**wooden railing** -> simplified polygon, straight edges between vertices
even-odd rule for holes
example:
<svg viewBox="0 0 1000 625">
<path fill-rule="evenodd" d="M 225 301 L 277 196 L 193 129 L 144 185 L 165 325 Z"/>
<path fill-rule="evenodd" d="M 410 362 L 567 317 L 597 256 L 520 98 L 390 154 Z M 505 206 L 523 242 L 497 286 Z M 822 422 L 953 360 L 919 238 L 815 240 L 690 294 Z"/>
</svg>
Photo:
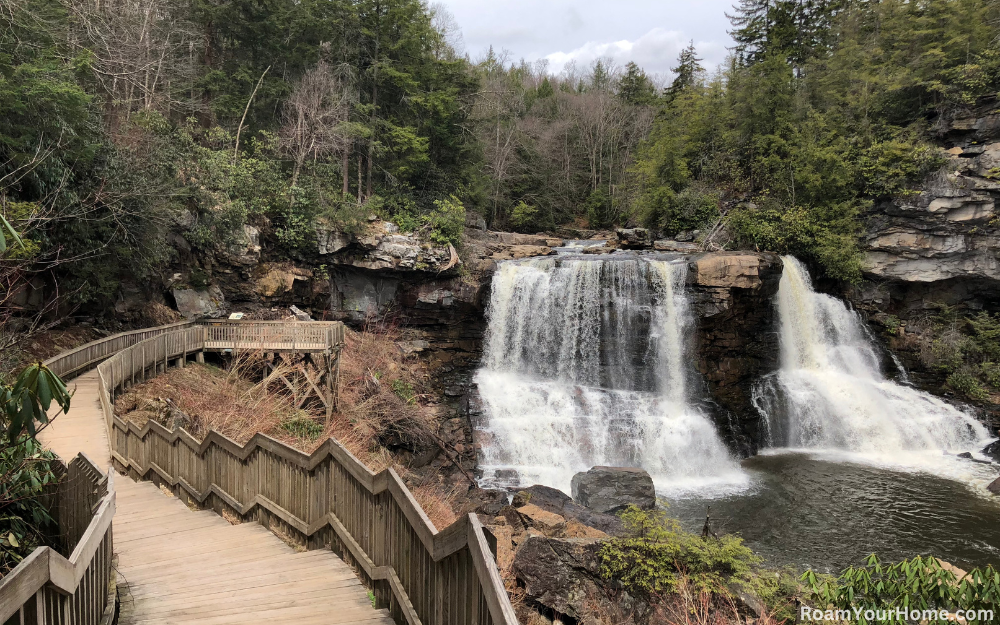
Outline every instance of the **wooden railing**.
<svg viewBox="0 0 1000 625">
<path fill-rule="evenodd" d="M 114 395 L 145 372 L 202 347 L 207 337 L 205 327 L 176 328 L 125 349 L 98 366 L 101 405 L 108 423 L 114 466 L 136 479 L 150 479 L 169 486 L 193 503 L 270 526 L 314 549 L 328 545 L 357 569 L 363 580 L 373 589 L 379 607 L 388 607 L 396 623 L 439 625 L 513 625 L 517 623 L 485 534 L 476 516 L 470 513 L 439 533 L 393 469 L 375 474 L 332 438 L 310 456 L 259 433 L 243 447 L 213 430 L 200 442 L 183 430 L 170 430 L 152 420 L 140 428 L 113 415 Z M 252 343 L 260 337 L 236 333 L 224 338 Z"/>
<path fill-rule="evenodd" d="M 103 474 L 91 460 L 80 454 L 70 462 L 68 468 L 58 470 L 61 475 L 51 512 L 58 523 L 60 538 L 68 557 L 50 547 L 38 547 L 14 569 L 0 580 L 0 622 L 9 624 L 44 623 L 48 625 L 110 625 L 114 615 L 114 595 L 115 581 L 112 566 L 113 551 L 111 522 L 115 511 L 115 496 L 112 473 Z"/>
<path fill-rule="evenodd" d="M 98 363 L 116 353 L 151 337 L 155 336 L 193 325 L 195 321 L 184 321 L 175 324 L 120 333 L 91 342 L 46 360 L 44 364 L 61 377 L 68 378 L 84 370 L 92 368 Z"/>
<path fill-rule="evenodd" d="M 204 322 L 206 349 L 258 349 L 262 351 L 322 351 L 338 345 L 342 345 L 344 341 L 344 325 L 339 322 L 324 322 L 238 321 Z"/>
</svg>

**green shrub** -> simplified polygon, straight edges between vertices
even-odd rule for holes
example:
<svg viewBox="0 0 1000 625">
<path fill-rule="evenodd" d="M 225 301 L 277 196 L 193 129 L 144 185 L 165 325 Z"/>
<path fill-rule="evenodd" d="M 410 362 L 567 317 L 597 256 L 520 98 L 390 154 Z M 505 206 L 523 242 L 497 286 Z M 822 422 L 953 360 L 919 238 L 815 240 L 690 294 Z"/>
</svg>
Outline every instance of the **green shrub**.
<svg viewBox="0 0 1000 625">
<path fill-rule="evenodd" d="M 46 543 L 47 534 L 55 523 L 39 498 L 45 489 L 57 481 L 50 464 L 55 460 L 55 454 L 43 449 L 41 444 L 32 437 L 22 436 L 10 444 L 0 435 L 0 493 L 0 577 L 9 572 L 37 547 Z"/>
<path fill-rule="evenodd" d="M 749 582 L 752 578 L 753 567 L 761 561 L 738 537 L 730 535 L 708 539 L 683 531 L 676 520 L 670 518 L 662 511 L 643 511 L 633 505 L 620 514 L 628 536 L 613 538 L 602 544 L 599 554 L 600 572 L 603 578 L 620 582 L 627 591 L 644 593 L 671 592 L 676 588 L 679 575 L 684 575 L 700 590 L 725 593 L 727 585 L 733 582 Z"/>
<path fill-rule="evenodd" d="M 444 245 L 449 243 L 457 246 L 461 240 L 465 225 L 465 209 L 460 200 L 453 195 L 444 200 L 438 200 L 434 201 L 435 208 L 427 217 L 427 222 L 431 228 L 430 238 L 436 243 Z"/>
<path fill-rule="evenodd" d="M 519 229 L 525 229 L 534 224 L 538 211 L 536 207 L 529 205 L 522 200 L 514 206 L 511 212 L 510 222 L 513 227 Z"/>
<path fill-rule="evenodd" d="M 400 379 L 396 379 L 391 382 L 391 388 L 394 394 L 404 401 L 411 404 L 416 402 L 416 393 L 412 383 Z"/>
<path fill-rule="evenodd" d="M 281 425 L 282 429 L 294 436 L 311 440 L 317 439 L 323 432 L 323 426 L 307 416 L 303 415 L 299 415 L 284 421 Z"/>
<path fill-rule="evenodd" d="M 886 566 L 873 554 L 868 558 L 865 566 L 845 569 L 838 578 L 821 577 L 809 570 L 801 578 L 809 590 L 816 609 L 850 610 L 854 617 L 849 621 L 863 625 L 887 625 L 914 622 L 943 623 L 950 621 L 924 617 L 908 619 L 895 611 L 938 610 L 976 612 L 976 617 L 968 616 L 967 621 L 971 625 L 985 625 L 990 622 L 980 618 L 979 610 L 990 611 L 995 617 L 1000 598 L 1000 574 L 991 565 L 983 569 L 973 569 L 959 581 L 952 571 L 943 569 L 934 557 L 919 557 Z M 874 611 L 874 615 L 865 616 L 868 610 Z"/>
<path fill-rule="evenodd" d="M 719 199 L 717 194 L 700 191 L 692 187 L 688 188 L 676 194 L 662 188 L 655 192 L 647 193 L 642 199 L 643 222 L 648 228 L 659 231 L 666 236 L 673 236 L 682 231 L 703 228 L 709 225 L 719 217 Z"/>
<path fill-rule="evenodd" d="M 976 376 L 964 371 L 961 371 L 950 374 L 946 381 L 947 385 L 954 390 L 970 399 L 977 401 L 988 401 L 990 398 L 988 391 L 984 388 Z"/>
<path fill-rule="evenodd" d="M 852 282 L 860 281 L 862 256 L 859 245 L 857 216 L 861 207 L 849 202 L 823 207 L 786 206 L 774 199 L 764 198 L 757 204 L 743 204 L 730 211 L 727 216 L 727 224 L 737 244 L 750 248 L 775 252 L 815 260 L 829 277 Z"/>
<path fill-rule="evenodd" d="M 585 203 L 585 207 L 589 227 L 596 229 L 606 228 L 612 226 L 614 221 L 612 201 L 606 192 L 602 189 L 597 189 L 590 193 Z"/>
</svg>

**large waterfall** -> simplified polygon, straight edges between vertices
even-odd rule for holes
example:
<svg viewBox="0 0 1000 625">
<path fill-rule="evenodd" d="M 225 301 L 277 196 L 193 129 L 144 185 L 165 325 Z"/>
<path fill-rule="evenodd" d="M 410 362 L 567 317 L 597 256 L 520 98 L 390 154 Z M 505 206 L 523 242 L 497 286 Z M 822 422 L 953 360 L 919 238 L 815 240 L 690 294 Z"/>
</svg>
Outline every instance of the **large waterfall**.
<svg viewBox="0 0 1000 625">
<path fill-rule="evenodd" d="M 685 359 L 691 321 L 683 288 L 686 264 L 632 257 L 621 259 L 585 259 L 558 257 L 502 263 L 494 277 L 483 366 L 476 376 L 485 416 L 479 430 L 484 481 L 506 485 L 544 484 L 568 491 L 572 475 L 596 465 L 641 466 L 651 473 L 659 489 L 668 490 L 740 483 L 745 479 L 706 414 L 691 402 L 691 372 Z"/>
<path fill-rule="evenodd" d="M 838 299 L 813 291 L 806 269 L 794 258 L 786 257 L 778 294 L 780 325 L 781 369 L 760 382 L 755 391 L 755 403 L 768 421 L 770 446 L 849 451 L 878 456 L 890 460 L 913 461 L 914 452 L 934 450 L 939 458 L 941 450 L 964 451 L 977 449 L 979 443 L 989 438 L 986 429 L 968 414 L 929 394 L 888 380 L 881 374 L 878 356 L 857 315 Z"/>
</svg>

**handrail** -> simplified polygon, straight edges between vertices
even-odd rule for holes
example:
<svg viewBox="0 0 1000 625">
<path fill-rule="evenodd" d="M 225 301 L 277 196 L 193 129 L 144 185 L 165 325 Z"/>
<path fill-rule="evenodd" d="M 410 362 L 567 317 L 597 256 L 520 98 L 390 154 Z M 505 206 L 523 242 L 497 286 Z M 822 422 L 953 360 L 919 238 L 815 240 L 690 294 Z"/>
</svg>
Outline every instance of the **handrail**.
<svg viewBox="0 0 1000 625">
<path fill-rule="evenodd" d="M 141 428 L 114 415 L 114 395 L 139 373 L 206 347 L 209 329 L 225 324 L 210 325 L 175 329 L 125 348 L 98 366 L 100 401 L 107 421 L 114 465 L 138 479 L 152 479 L 168 485 L 193 502 L 280 529 L 312 547 L 329 544 L 372 585 L 379 605 L 387 607 L 397 623 L 439 625 L 517 625 L 517 621 L 502 582 L 483 529 L 475 514 L 468 515 L 438 532 L 393 468 L 374 473 L 334 439 L 328 439 L 311 456 L 260 433 L 243 446 L 212 430 L 200 442 L 183 429 L 171 430 L 152 420 Z M 244 330 L 262 322 L 250 322 L 227 337 L 240 343 L 264 342 L 274 334 L 247 335 Z M 318 327 L 325 333 L 330 326 L 297 321 L 292 340 L 298 342 Z"/>
<path fill-rule="evenodd" d="M 183 321 L 177 323 L 151 328 L 127 331 L 93 341 L 59 354 L 47 360 L 42 363 L 64 379 L 84 369 L 88 369 L 102 360 L 134 344 L 151 337 L 197 323 L 193 321 Z"/>
<path fill-rule="evenodd" d="M 115 495 L 112 470 L 103 475 L 97 466 L 82 453 L 72 460 L 59 485 L 57 503 L 60 532 L 72 538 L 66 548 L 72 548 L 68 558 L 48 546 L 37 548 L 14 569 L 0 580 L 0 624 L 19 612 L 23 623 L 28 621 L 58 625 L 94 625 L 110 623 L 114 606 L 113 599 L 109 599 L 109 589 L 113 588 L 112 573 L 113 546 L 111 525 L 115 510 Z M 92 506 L 94 494 L 102 495 Z"/>
</svg>

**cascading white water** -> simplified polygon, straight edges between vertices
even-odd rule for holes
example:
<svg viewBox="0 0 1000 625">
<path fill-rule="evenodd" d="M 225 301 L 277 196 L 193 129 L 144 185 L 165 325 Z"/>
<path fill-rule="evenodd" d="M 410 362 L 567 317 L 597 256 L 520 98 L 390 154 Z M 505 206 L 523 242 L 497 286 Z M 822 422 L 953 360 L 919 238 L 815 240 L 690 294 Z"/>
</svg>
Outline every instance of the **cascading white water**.
<svg viewBox="0 0 1000 625">
<path fill-rule="evenodd" d="M 641 466 L 651 473 L 659 489 L 670 490 L 717 484 L 742 484 L 745 478 L 705 413 L 689 402 L 688 368 L 685 364 L 685 339 L 690 321 L 683 286 L 686 265 L 651 259 L 573 259 L 549 258 L 502 263 L 494 277 L 483 366 L 476 377 L 485 417 L 478 433 L 481 442 L 484 482 L 505 485 L 545 484 L 568 491 L 572 475 L 596 465 Z"/>
<path fill-rule="evenodd" d="M 780 322 L 781 365 L 779 371 L 765 378 L 755 389 L 755 403 L 767 420 L 771 446 L 849 451 L 889 458 L 902 458 L 901 453 L 928 450 L 976 450 L 989 438 L 986 429 L 970 415 L 932 395 L 888 380 L 881 374 L 879 359 L 857 316 L 838 299 L 813 291 L 806 269 L 794 258 L 786 256 L 777 299 Z"/>
</svg>

